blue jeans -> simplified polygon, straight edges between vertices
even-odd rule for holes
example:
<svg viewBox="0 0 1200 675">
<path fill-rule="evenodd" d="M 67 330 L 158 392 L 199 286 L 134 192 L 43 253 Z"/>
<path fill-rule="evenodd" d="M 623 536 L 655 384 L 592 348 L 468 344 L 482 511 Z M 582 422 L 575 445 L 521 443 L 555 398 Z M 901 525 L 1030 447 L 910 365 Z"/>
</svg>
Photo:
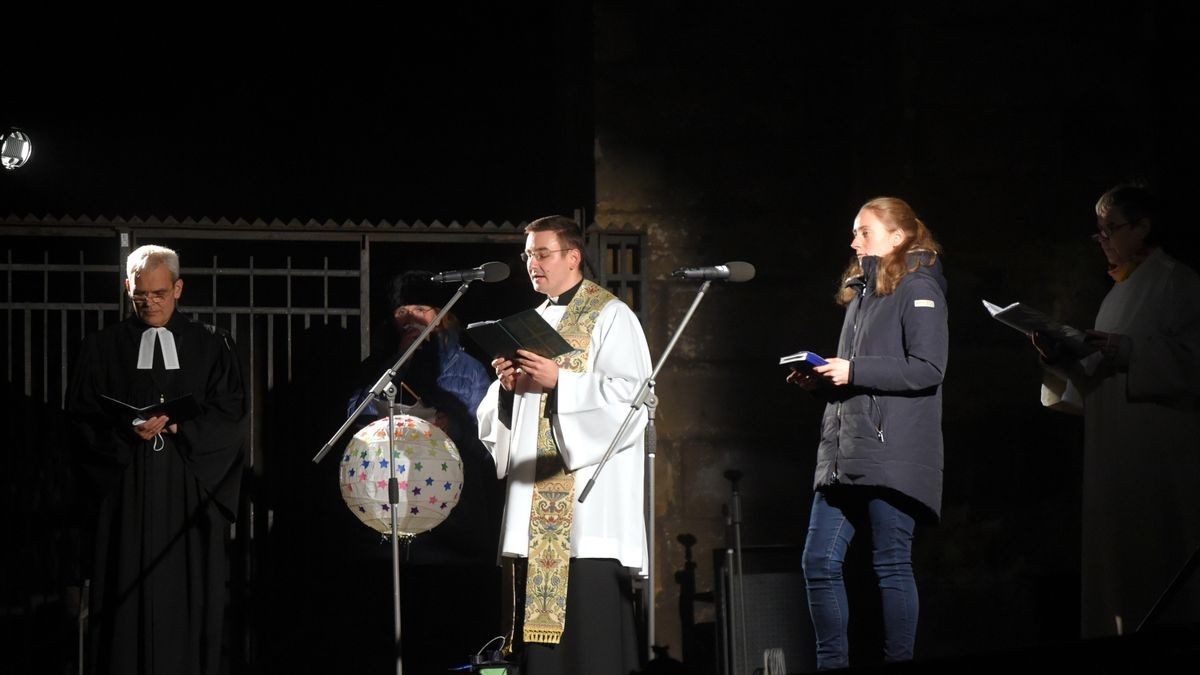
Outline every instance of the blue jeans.
<svg viewBox="0 0 1200 675">
<path fill-rule="evenodd" d="M 872 560 L 881 595 L 884 633 L 884 659 L 888 662 L 912 660 L 920 604 L 910 561 L 915 519 L 887 500 L 886 492 L 870 488 L 845 487 L 815 492 L 803 560 L 810 612 L 817 640 L 817 665 L 820 670 L 849 667 L 847 631 L 849 612 L 843 576 L 843 565 L 847 549 L 857 530 L 867 527 L 872 539 Z"/>
</svg>

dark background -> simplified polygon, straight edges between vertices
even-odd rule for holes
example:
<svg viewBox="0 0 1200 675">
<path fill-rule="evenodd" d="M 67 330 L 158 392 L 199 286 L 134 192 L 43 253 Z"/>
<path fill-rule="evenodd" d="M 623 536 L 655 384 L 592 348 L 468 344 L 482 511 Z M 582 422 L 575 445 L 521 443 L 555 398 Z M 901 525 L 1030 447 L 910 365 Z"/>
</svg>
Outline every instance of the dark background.
<svg viewBox="0 0 1200 675">
<path fill-rule="evenodd" d="M 951 288 L 951 365 L 945 387 L 946 489 L 943 524 L 920 532 L 915 561 L 923 602 L 919 657 L 934 658 L 1072 639 L 1077 635 L 1080 426 L 1037 405 L 1038 367 L 1022 337 L 986 318 L 978 300 L 1029 302 L 1086 328 L 1108 284 L 1092 233 L 1094 199 L 1117 181 L 1146 179 L 1165 200 L 1163 227 L 1186 233 L 1198 176 L 1196 12 L 1185 3 L 981 2 L 732 5 L 713 2 L 596 3 L 403 9 L 395 17 L 287 16 L 261 26 L 216 29 L 210 16 L 143 31 L 106 23 L 62 33 L 18 54 L 0 108 L 0 121 L 31 133 L 36 153 L 27 167 L 0 175 L 0 214 L 349 222 L 518 221 L 581 209 L 601 223 L 632 223 L 647 230 L 651 254 L 645 322 L 652 353 L 660 354 L 695 292 L 665 278 L 674 267 L 742 259 L 758 267 L 754 284 L 714 289 L 662 376 L 658 521 L 660 639 L 681 655 L 672 572 L 684 566 L 680 534 L 695 534 L 700 589 L 713 577 L 709 551 L 724 541 L 720 507 L 728 499 L 727 467 L 743 470 L 746 542 L 791 547 L 803 541 L 819 407 L 782 385 L 772 359 L 800 349 L 832 352 L 841 311 L 828 300 L 849 253 L 849 228 L 859 204 L 881 193 L 905 197 L 942 240 Z M 434 269 L 478 265 L 476 250 L 414 252 L 398 246 L 380 249 L 378 265 L 428 260 Z M 1195 266 L 1197 254 L 1177 235 L 1169 250 Z M 488 306 L 474 305 L 463 319 L 487 318 Z"/>
<path fill-rule="evenodd" d="M 53 41 L 21 56 L 9 71 L 16 83 L 6 94 L 0 116 L 34 135 L 36 159 L 1 187 L 6 212 L 138 216 L 357 221 L 523 220 L 532 209 L 568 211 L 591 203 L 590 13 L 588 5 L 548 3 L 502 8 L 453 3 L 444 8 L 406 7 L 389 16 L 331 14 L 279 17 L 279 24 L 215 21 L 213 16 L 190 17 L 162 30 L 144 30 L 109 18 L 87 27 L 59 27 Z"/>
</svg>

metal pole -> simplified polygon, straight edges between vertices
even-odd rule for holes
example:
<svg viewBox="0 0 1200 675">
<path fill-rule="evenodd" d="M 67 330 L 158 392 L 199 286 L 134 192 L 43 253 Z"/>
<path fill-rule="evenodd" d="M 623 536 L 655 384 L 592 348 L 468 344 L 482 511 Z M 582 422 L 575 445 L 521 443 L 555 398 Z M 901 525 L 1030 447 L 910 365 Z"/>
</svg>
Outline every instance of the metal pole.
<svg viewBox="0 0 1200 675">
<path fill-rule="evenodd" d="M 646 401 L 648 421 L 645 433 L 647 502 L 646 507 L 648 562 L 648 573 L 646 586 L 647 598 L 647 664 L 654 659 L 654 648 L 656 644 L 656 600 L 655 569 L 656 561 L 655 548 L 655 472 L 656 442 L 655 413 L 658 402 L 651 383 L 650 394 Z"/>
<path fill-rule="evenodd" d="M 397 389 L 393 383 L 389 381 L 382 391 L 388 402 L 388 428 L 389 496 L 391 528 L 390 537 L 392 564 L 394 629 L 394 641 L 393 645 L 396 675 L 403 675 L 401 652 L 401 622 L 398 529 L 399 486 L 396 472 L 395 437 L 395 397 Z"/>
</svg>

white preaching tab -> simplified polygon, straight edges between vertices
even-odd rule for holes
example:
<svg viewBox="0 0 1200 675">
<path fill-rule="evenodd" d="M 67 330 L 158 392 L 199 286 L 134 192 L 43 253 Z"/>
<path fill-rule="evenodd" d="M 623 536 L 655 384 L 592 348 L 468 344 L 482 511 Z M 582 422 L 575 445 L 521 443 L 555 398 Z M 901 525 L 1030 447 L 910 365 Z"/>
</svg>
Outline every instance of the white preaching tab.
<svg viewBox="0 0 1200 675">
<path fill-rule="evenodd" d="M 150 327 L 143 332 L 139 349 L 137 369 L 152 369 L 155 339 L 160 343 L 164 362 L 164 369 L 169 370 L 176 370 L 180 368 L 173 334 L 164 327 Z"/>
<path fill-rule="evenodd" d="M 918 299 L 914 301 L 914 307 L 923 308 L 935 308 L 935 301 L 930 299 Z"/>
</svg>

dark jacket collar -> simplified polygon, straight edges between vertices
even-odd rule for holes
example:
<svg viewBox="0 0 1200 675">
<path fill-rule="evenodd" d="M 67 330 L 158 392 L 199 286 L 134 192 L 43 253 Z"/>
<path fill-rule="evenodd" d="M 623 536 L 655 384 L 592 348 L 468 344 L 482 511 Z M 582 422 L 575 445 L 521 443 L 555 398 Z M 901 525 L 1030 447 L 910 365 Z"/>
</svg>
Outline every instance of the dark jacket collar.
<svg viewBox="0 0 1200 675">
<path fill-rule="evenodd" d="M 940 256 L 933 251 L 922 249 L 910 251 L 907 255 L 907 261 L 914 274 L 929 274 L 941 287 L 944 293 L 947 289 L 947 284 L 942 268 Z M 865 256 L 859 261 L 863 271 L 862 275 L 848 280 L 846 286 L 858 289 L 864 286 L 873 289 L 881 258 L 877 256 Z"/>
</svg>

